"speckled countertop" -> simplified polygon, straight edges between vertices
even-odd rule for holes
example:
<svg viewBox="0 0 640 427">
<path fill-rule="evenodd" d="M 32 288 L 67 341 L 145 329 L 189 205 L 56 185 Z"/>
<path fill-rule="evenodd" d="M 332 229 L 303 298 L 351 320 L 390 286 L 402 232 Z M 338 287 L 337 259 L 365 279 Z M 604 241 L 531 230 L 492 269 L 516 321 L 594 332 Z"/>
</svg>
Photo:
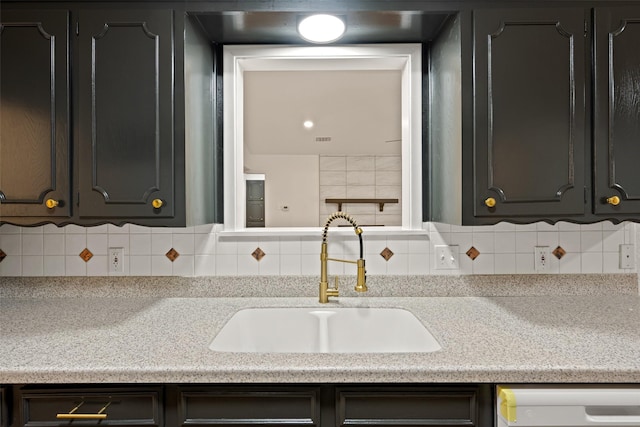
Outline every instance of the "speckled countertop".
<svg viewBox="0 0 640 427">
<path fill-rule="evenodd" d="M 403 307 L 414 313 L 440 342 L 442 350 L 433 353 L 351 354 L 297 354 L 219 353 L 208 349 L 212 339 L 234 312 L 245 307 L 283 306 L 319 306 L 315 298 L 231 297 L 147 297 L 1 298 L 0 303 L 0 383 L 187 383 L 286 382 L 539 382 L 640 383 L 640 299 L 639 295 L 614 294 L 610 295 L 565 295 L 514 297 L 342 297 L 329 305 Z"/>
</svg>

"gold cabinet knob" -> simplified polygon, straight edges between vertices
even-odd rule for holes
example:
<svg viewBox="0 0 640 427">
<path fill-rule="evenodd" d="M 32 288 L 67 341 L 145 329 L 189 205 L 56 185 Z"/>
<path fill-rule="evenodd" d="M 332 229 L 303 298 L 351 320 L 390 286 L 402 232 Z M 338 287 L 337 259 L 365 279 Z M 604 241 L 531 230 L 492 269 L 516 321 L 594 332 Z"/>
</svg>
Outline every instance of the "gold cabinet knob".
<svg viewBox="0 0 640 427">
<path fill-rule="evenodd" d="M 613 196 L 606 199 L 606 202 L 611 205 L 616 206 L 620 204 L 621 200 L 619 196 Z"/>
<path fill-rule="evenodd" d="M 491 208 L 495 206 L 496 205 L 496 201 L 495 198 L 490 197 L 486 199 L 485 199 L 484 203 L 487 207 Z"/>
<path fill-rule="evenodd" d="M 153 208 L 157 209 L 161 208 L 164 204 L 163 200 L 159 199 L 154 199 L 152 202 L 152 204 Z"/>
<path fill-rule="evenodd" d="M 58 200 L 51 199 L 47 199 L 45 202 L 46 207 L 50 209 L 52 209 L 56 207 L 60 204 Z"/>
</svg>

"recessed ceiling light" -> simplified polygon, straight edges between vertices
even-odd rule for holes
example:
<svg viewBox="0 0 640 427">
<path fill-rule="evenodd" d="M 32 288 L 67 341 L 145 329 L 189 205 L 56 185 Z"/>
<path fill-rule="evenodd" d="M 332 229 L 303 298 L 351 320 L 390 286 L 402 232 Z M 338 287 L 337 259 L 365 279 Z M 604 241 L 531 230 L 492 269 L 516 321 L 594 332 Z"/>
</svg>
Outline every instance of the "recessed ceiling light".
<svg viewBox="0 0 640 427">
<path fill-rule="evenodd" d="M 308 120 L 304 121 L 303 126 L 307 129 L 309 129 L 313 128 L 314 124 L 311 120 Z"/>
<path fill-rule="evenodd" d="M 306 17 L 299 22 L 298 27 L 298 31 L 302 38 L 313 43 L 331 43 L 341 38 L 345 32 L 346 28 L 344 21 L 336 16 L 325 14 L 318 14 Z"/>
</svg>

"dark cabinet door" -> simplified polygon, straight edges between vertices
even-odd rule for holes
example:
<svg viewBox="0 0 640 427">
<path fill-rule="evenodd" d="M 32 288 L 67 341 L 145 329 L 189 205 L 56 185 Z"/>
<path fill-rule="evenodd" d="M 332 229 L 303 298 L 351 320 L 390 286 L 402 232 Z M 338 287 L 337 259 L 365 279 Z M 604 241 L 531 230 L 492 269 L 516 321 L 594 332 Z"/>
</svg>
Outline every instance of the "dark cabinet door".
<svg viewBox="0 0 640 427">
<path fill-rule="evenodd" d="M 207 386 L 202 387 L 194 386 L 179 386 L 177 409 L 177 420 L 167 420 L 167 425 L 171 424 L 179 426 L 214 426 L 230 425 L 242 427 L 263 426 L 320 427 L 320 387 L 296 385 L 282 385 L 278 386 Z"/>
<path fill-rule="evenodd" d="M 8 423 L 7 402 L 8 388 L 0 387 L 0 427 L 7 427 Z"/>
<path fill-rule="evenodd" d="M 79 213 L 81 218 L 149 218 L 174 216 L 174 149 L 173 80 L 174 76 L 173 17 L 171 10 L 120 11 L 112 10 L 80 11 L 78 48 L 79 66 L 79 106 L 78 110 L 79 130 Z"/>
<path fill-rule="evenodd" d="M 474 216 L 479 217 L 493 217 L 510 218 L 539 216 L 547 218 L 585 215 L 585 168 L 585 11 L 581 9 L 525 9 L 510 10 L 484 10 L 474 12 L 474 114 L 475 118 L 474 151 Z"/>
<path fill-rule="evenodd" d="M 16 398 L 20 412 L 16 426 L 71 426 L 75 425 L 90 426 L 107 426 L 111 425 L 128 426 L 163 426 L 163 395 L 160 387 L 152 386 L 136 387 L 132 386 L 114 387 L 104 386 L 68 387 L 48 387 L 28 386 L 16 388 Z"/>
<path fill-rule="evenodd" d="M 632 8 L 600 8 L 595 10 L 594 101 L 594 210 L 596 214 L 610 216 L 636 214 L 640 213 L 640 174 L 638 166 L 640 162 L 640 51 L 638 46 L 640 42 L 640 7 Z"/>
<path fill-rule="evenodd" d="M 70 137 L 68 42 L 69 22 L 67 11 L 40 11 L 30 10 L 16 11 L 2 10 L 0 30 L 0 50 L 2 58 L 0 62 L 0 220 L 10 217 L 40 217 L 44 220 L 70 216 Z"/>
<path fill-rule="evenodd" d="M 473 386 L 423 386 L 417 387 L 396 385 L 383 387 L 370 387 L 362 386 L 350 387 L 336 386 L 336 403 L 337 427 L 344 427 L 356 425 L 373 425 L 381 427 L 404 426 L 465 426 L 486 427 L 493 426 L 491 400 L 491 391 L 489 385 Z"/>
<path fill-rule="evenodd" d="M 261 180 L 246 180 L 246 227 L 265 227 L 265 186 L 264 188 L 265 181 Z"/>
</svg>

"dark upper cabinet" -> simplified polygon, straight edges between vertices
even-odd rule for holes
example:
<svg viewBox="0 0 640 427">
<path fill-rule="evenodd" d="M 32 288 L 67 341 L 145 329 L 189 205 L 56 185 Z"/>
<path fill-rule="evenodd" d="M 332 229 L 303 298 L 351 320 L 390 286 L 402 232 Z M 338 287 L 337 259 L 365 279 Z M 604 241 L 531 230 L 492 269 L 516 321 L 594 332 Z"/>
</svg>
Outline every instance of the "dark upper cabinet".
<svg viewBox="0 0 640 427">
<path fill-rule="evenodd" d="M 175 209 L 174 196 L 174 124 L 173 109 L 174 101 L 173 82 L 174 70 L 172 10 L 119 11 L 115 10 L 80 11 L 78 46 L 79 68 L 78 103 L 79 144 L 79 212 L 81 218 L 122 218 L 173 217 Z"/>
<path fill-rule="evenodd" d="M 199 26 L 183 12 L 143 3 L 123 8 L 82 4 L 76 8 L 59 10 L 49 5 L 42 9 L 36 3 L 14 10 L 2 10 L 2 46 L 0 108 L 0 222 L 28 225 L 45 223 L 90 225 L 107 222 L 118 224 L 127 223 L 155 226 L 179 226 L 212 223 L 221 219 L 220 193 L 214 183 L 221 175 L 220 155 L 216 150 L 221 134 L 212 124 L 219 108 L 218 91 L 219 58 Z M 59 204 L 51 209 L 46 206 L 48 199 Z"/>
<path fill-rule="evenodd" d="M 631 8 L 597 8 L 594 12 L 594 79 L 595 83 L 594 98 L 594 210 L 596 215 L 628 217 L 630 213 L 640 217 L 640 173 L 638 167 L 640 156 L 640 53 L 638 46 L 640 39 L 640 6 Z"/>
<path fill-rule="evenodd" d="M 0 64 L 0 218 L 12 217 L 64 219 L 71 215 L 70 146 L 69 78 L 68 55 L 69 13 L 65 11 L 15 11 L 3 10 L 0 16 L 0 50 L 2 57 Z"/>
<path fill-rule="evenodd" d="M 477 217 L 580 216 L 585 213 L 585 151 L 588 147 L 585 135 L 585 91 L 586 55 L 585 18 L 583 9 L 519 9 L 515 10 L 485 10 L 474 12 L 474 109 L 475 117 L 474 140 L 474 158 L 475 162 L 473 215 Z"/>
<path fill-rule="evenodd" d="M 521 223 L 540 221 L 569 221 L 585 223 L 603 220 L 640 220 L 640 173 L 636 165 L 640 154 L 640 55 L 637 46 L 640 41 L 640 7 L 612 6 L 594 9 L 576 8 L 554 8 L 485 9 L 462 13 L 449 24 L 431 46 L 430 66 L 431 82 L 446 85 L 454 75 L 462 91 L 456 97 L 432 84 L 430 96 L 430 220 L 467 225 L 494 224 L 501 221 Z M 450 52 L 460 53 L 454 58 Z"/>
</svg>

